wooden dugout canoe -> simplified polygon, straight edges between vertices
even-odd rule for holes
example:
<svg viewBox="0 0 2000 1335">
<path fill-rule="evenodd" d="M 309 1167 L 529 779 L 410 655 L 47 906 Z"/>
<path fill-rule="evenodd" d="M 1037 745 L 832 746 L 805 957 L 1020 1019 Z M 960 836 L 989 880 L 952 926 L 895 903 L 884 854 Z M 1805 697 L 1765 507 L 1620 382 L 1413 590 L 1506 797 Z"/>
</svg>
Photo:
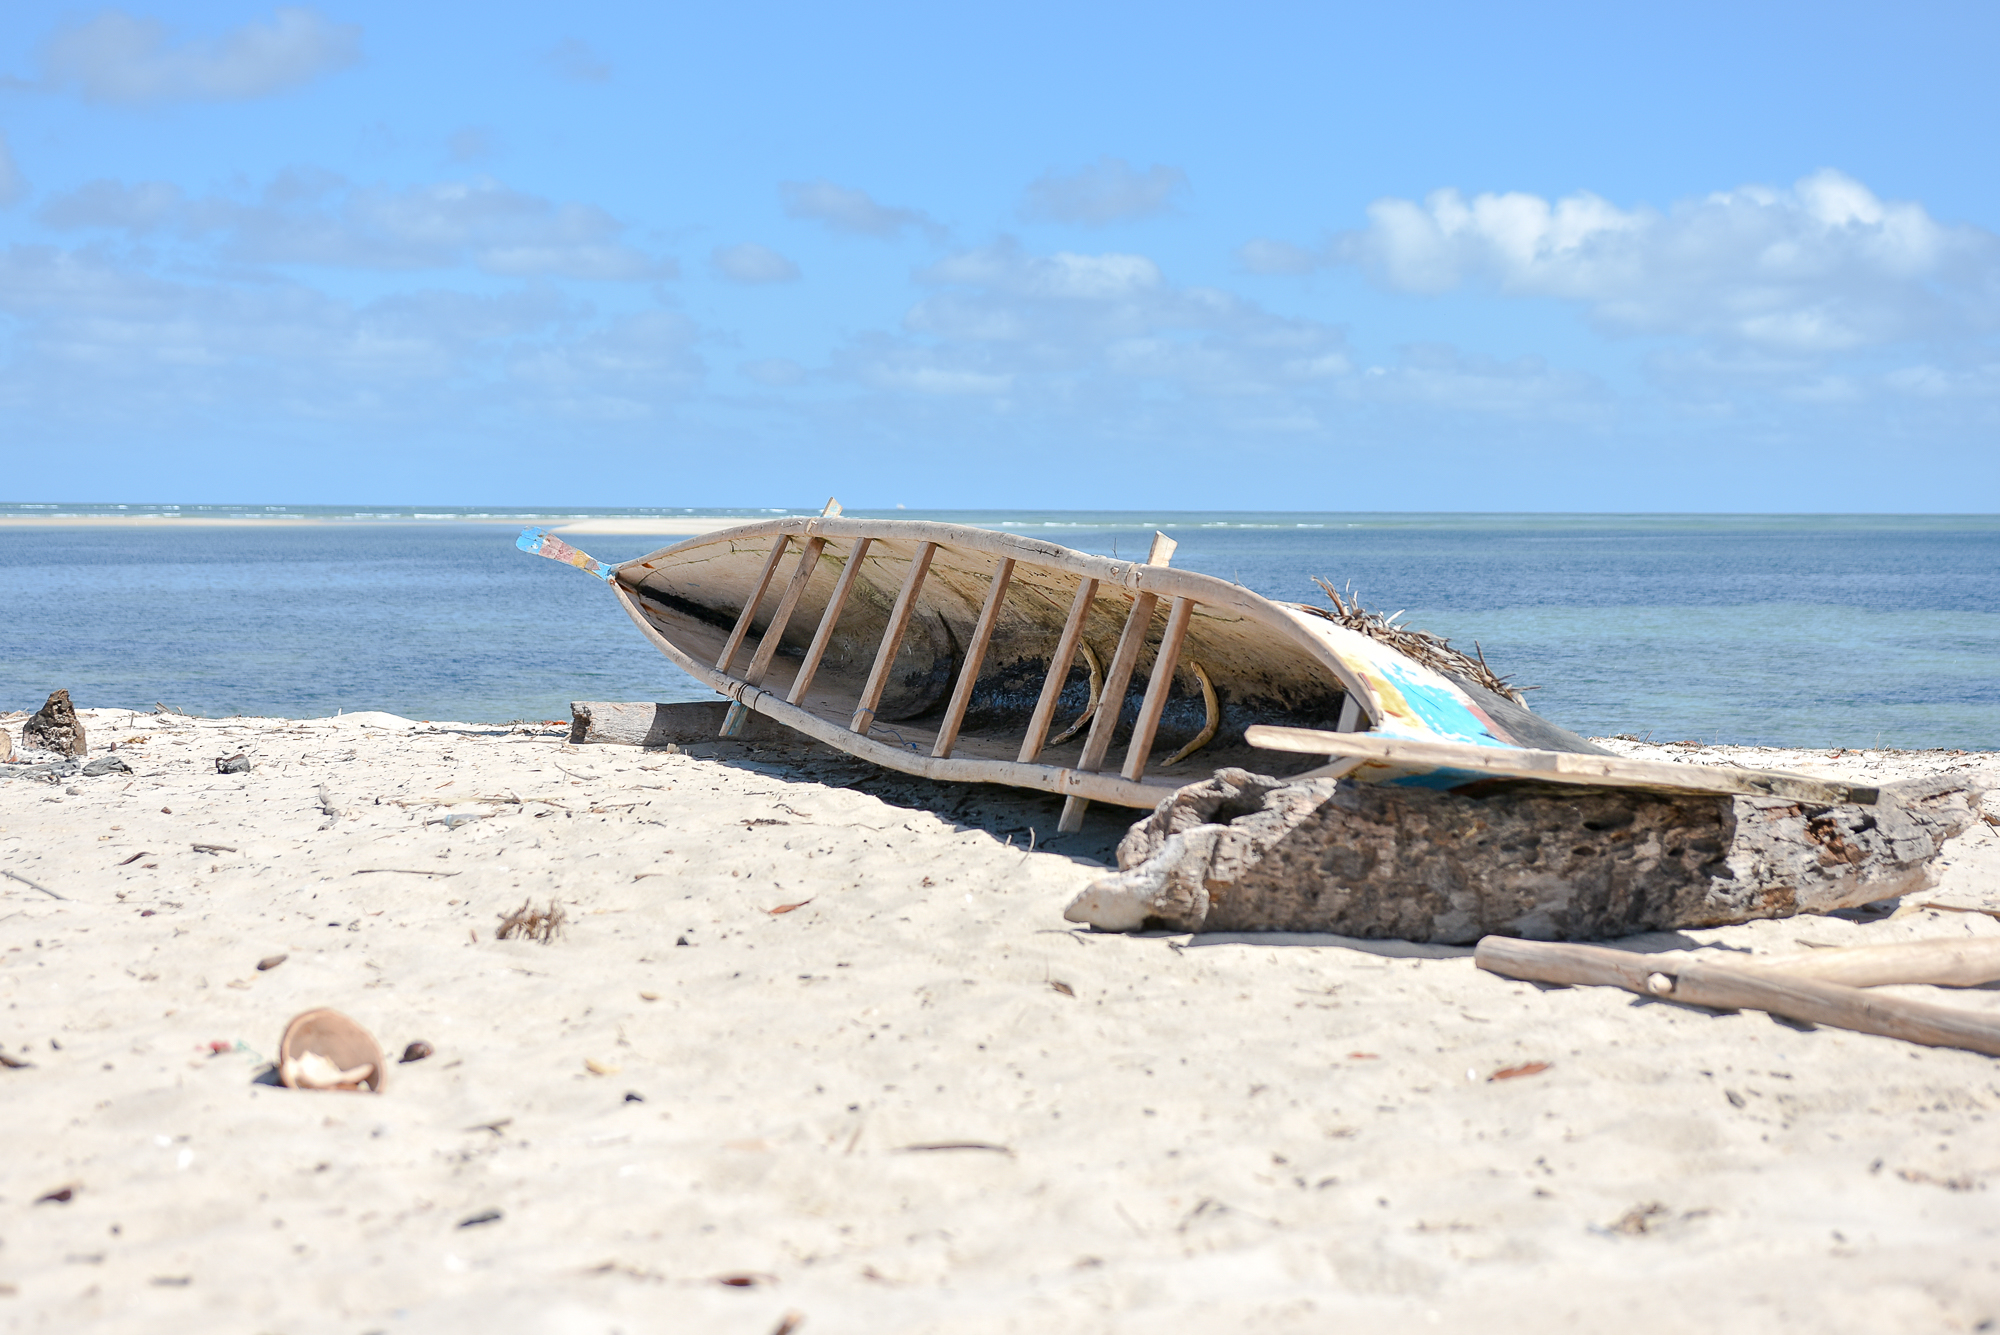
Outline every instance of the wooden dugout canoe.
<svg viewBox="0 0 2000 1335">
<path fill-rule="evenodd" d="M 1270 600 L 1225 580 L 1169 567 L 1173 542 L 1158 534 L 1147 561 L 1112 560 L 1005 533 L 929 521 L 843 519 L 832 505 L 826 515 L 758 521 L 685 541 L 613 567 L 540 530 L 527 530 L 517 545 L 603 578 L 637 627 L 673 663 L 738 704 L 818 740 L 893 769 L 943 780 L 1003 783 L 1065 795 L 1062 829 L 1076 829 L 1089 800 L 1149 809 L 1174 790 L 1231 764 L 1281 776 L 1321 767 L 1318 757 L 1256 748 L 1245 734 L 1260 725 L 1517 749 L 1604 754 L 1509 698 L 1429 668 L 1307 606 Z M 1352 761 L 1358 779 L 1451 787 L 1487 777 L 1433 766 Z"/>
</svg>

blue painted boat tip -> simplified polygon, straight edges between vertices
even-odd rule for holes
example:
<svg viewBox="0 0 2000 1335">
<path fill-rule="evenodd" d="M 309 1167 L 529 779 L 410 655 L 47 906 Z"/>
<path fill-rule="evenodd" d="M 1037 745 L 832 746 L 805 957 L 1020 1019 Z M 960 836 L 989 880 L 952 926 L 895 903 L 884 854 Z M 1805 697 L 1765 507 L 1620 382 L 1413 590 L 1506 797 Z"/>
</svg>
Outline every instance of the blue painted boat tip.
<svg viewBox="0 0 2000 1335">
<path fill-rule="evenodd" d="M 539 527 L 530 527 L 523 530 L 517 539 L 516 547 L 525 552 L 540 554 L 547 529 Z"/>
</svg>

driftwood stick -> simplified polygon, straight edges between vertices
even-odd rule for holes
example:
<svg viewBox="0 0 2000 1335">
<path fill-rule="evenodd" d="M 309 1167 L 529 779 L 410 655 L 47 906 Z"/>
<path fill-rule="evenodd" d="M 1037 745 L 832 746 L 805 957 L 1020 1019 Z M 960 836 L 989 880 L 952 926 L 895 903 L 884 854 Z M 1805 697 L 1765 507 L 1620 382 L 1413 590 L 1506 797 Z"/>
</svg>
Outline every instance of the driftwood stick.
<svg viewBox="0 0 2000 1335">
<path fill-rule="evenodd" d="M 1617 986 L 1640 995 L 1718 1009 L 1754 1009 L 1800 1021 L 1891 1037 L 1929 1046 L 1954 1047 L 2000 1057 L 2000 1017 L 1864 992 L 1861 988 L 1689 958 L 1639 954 L 1600 947 L 1489 936 L 1479 942 L 1474 955 L 1477 967 L 1509 977 L 1550 983 Z"/>
<path fill-rule="evenodd" d="M 2000 980 L 2000 937 L 1953 940 L 1932 939 L 1862 947 L 1810 950 L 1800 954 L 1768 958 L 1754 957 L 1730 964 L 1750 971 L 1839 984 L 1852 987 L 1871 987 L 1889 984 L 1923 984 L 1954 987 L 1977 987 Z"/>
<path fill-rule="evenodd" d="M 53 898 L 66 901 L 67 897 L 47 888 L 32 880 L 10 870 L 0 869 L 0 874 L 37 890 Z"/>
</svg>

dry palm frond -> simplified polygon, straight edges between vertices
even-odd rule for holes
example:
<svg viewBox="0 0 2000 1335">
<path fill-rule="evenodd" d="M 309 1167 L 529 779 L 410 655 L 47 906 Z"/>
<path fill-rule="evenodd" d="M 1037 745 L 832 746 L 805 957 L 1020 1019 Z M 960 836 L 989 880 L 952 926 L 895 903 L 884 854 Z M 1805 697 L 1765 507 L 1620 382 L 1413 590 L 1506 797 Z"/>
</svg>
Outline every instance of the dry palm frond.
<svg viewBox="0 0 2000 1335">
<path fill-rule="evenodd" d="M 545 910 L 534 909 L 526 899 L 520 907 L 503 916 L 495 935 L 503 940 L 518 933 L 525 938 L 538 940 L 545 944 L 551 943 L 564 927 L 566 920 L 565 910 L 553 898 Z"/>
<path fill-rule="evenodd" d="M 1525 704 L 1523 693 L 1537 687 L 1517 687 L 1491 669 L 1475 641 L 1475 656 L 1468 656 L 1451 647 L 1447 638 L 1395 624 L 1402 611 L 1385 616 L 1361 607 L 1350 582 L 1345 598 L 1328 580 L 1314 576 L 1314 582 L 1332 602 L 1335 610 L 1308 608 L 1342 626 L 1390 646 L 1407 657 L 1437 671 L 1468 680 L 1515 702 Z"/>
</svg>

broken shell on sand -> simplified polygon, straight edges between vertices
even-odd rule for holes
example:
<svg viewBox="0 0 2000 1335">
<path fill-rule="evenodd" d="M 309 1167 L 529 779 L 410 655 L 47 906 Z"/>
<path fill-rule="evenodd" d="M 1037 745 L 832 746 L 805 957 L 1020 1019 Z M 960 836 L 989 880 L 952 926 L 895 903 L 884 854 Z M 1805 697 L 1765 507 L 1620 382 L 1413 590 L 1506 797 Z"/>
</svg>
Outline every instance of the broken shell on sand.
<svg viewBox="0 0 2000 1335">
<path fill-rule="evenodd" d="M 278 1067 L 279 1082 L 290 1088 L 382 1092 L 387 1066 L 380 1045 L 363 1027 L 337 1011 L 321 1008 L 301 1013 L 289 1022 L 280 1041 Z"/>
</svg>

